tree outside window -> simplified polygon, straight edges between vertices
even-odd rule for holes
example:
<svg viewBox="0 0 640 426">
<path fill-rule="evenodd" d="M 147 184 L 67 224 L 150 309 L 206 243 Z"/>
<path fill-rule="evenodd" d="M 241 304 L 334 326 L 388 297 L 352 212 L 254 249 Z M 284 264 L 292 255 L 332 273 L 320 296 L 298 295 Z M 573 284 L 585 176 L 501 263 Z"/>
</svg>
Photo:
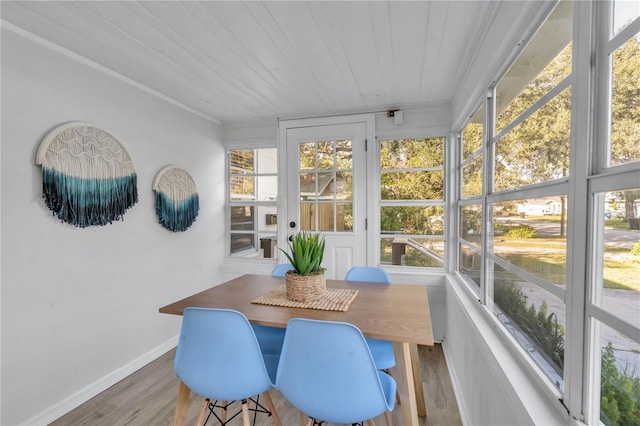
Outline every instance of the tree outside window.
<svg viewBox="0 0 640 426">
<path fill-rule="evenodd" d="M 380 263 L 385 264 L 419 267 L 444 267 L 444 137 L 433 138 L 386 140 L 380 142 L 380 166 L 381 170 L 380 203 Z"/>
</svg>

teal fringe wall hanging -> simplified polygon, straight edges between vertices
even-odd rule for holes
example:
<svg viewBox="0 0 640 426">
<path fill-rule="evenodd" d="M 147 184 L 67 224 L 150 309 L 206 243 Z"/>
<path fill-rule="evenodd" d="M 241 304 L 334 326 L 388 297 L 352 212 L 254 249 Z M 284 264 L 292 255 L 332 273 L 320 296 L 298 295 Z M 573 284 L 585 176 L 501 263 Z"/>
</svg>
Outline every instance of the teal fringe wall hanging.
<svg viewBox="0 0 640 426">
<path fill-rule="evenodd" d="M 154 180 L 153 189 L 155 192 L 155 203 L 156 211 L 160 224 L 167 229 L 176 232 L 181 232 L 186 230 L 194 223 L 199 211 L 199 198 L 196 189 L 195 183 L 187 172 L 175 166 L 167 166 L 159 171 Z"/>
<path fill-rule="evenodd" d="M 42 195 L 48 208 L 62 221 L 83 228 L 89 226 L 109 224 L 117 220 L 122 220 L 124 213 L 138 201 L 137 186 L 137 177 L 131 160 L 125 149 L 111 134 L 97 126 L 89 123 L 75 122 L 60 125 L 47 134 L 40 144 L 36 156 L 36 164 L 42 166 L 43 190 Z"/>
</svg>

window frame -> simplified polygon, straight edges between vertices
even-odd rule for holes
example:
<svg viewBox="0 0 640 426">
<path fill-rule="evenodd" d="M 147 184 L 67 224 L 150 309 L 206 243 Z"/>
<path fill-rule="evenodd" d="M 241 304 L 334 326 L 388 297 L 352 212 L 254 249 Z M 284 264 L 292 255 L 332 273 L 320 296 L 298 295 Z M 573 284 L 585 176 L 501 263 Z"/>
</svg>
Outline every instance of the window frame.
<svg viewBox="0 0 640 426">
<path fill-rule="evenodd" d="M 257 177 L 276 177 L 276 184 L 275 189 L 279 192 L 279 171 L 280 167 L 277 147 L 270 145 L 259 145 L 247 143 L 248 144 L 235 144 L 225 146 L 225 249 L 225 256 L 227 260 L 236 261 L 267 262 L 272 263 L 278 259 L 278 254 L 271 258 L 266 258 L 262 256 L 251 256 L 248 248 L 246 256 L 236 254 L 231 252 L 231 235 L 241 233 L 249 233 L 231 230 L 231 217 L 230 212 L 232 206 L 251 206 L 254 208 L 253 219 L 253 228 L 250 233 L 254 235 L 254 247 L 256 252 L 260 250 L 260 235 L 263 234 L 278 237 L 278 223 L 274 231 L 260 231 L 258 223 L 258 209 L 261 207 L 272 207 L 277 217 L 278 205 L 278 196 L 276 199 L 267 201 L 255 200 L 232 200 L 231 195 L 231 189 L 232 177 L 241 176 L 241 175 L 255 178 L 257 183 Z M 243 150 L 254 150 L 254 173 L 242 174 L 232 173 L 230 156 L 232 151 L 240 151 Z M 261 173 L 257 172 L 257 156 L 255 152 L 267 149 L 275 149 L 276 171 L 268 173 Z"/>
<path fill-rule="evenodd" d="M 447 212 L 448 181 L 447 160 L 449 151 L 448 147 L 450 138 L 446 131 L 433 133 L 425 131 L 409 132 L 380 132 L 376 134 L 375 140 L 374 159 L 376 165 L 373 185 L 376 196 L 375 201 L 371 206 L 376 213 L 369 216 L 374 222 L 373 227 L 376 237 L 371 251 L 375 254 L 376 264 L 384 266 L 388 270 L 396 273 L 401 272 L 426 273 L 433 271 L 444 271 L 448 262 L 447 237 L 449 219 Z M 382 207 L 442 207 L 444 217 L 442 234 L 420 236 L 427 240 L 443 240 L 444 244 L 442 267 L 427 267 L 386 264 L 382 265 L 380 255 L 380 244 L 384 237 L 380 224 Z M 381 177 L 383 172 L 396 172 L 401 170 L 408 172 L 415 171 L 416 168 L 398 169 L 382 169 L 381 162 L 381 150 L 382 142 L 397 140 L 439 139 L 443 139 L 443 162 L 440 166 L 418 168 L 422 171 L 442 171 L 443 179 L 443 198 L 439 200 L 382 200 L 381 193 L 382 186 Z"/>
<path fill-rule="evenodd" d="M 493 191 L 494 138 L 485 138 L 484 174 L 488 184 L 484 185 L 482 197 L 462 198 L 462 168 L 470 157 L 463 158 L 461 142 L 456 145 L 458 152 L 455 166 L 456 192 L 452 210 L 458 215 L 464 205 L 483 204 L 483 237 L 480 252 L 482 256 L 480 299 L 483 316 L 490 323 L 496 323 L 493 313 L 491 280 L 486 279 L 490 271 L 487 266 L 492 260 L 490 234 L 492 215 L 486 205 L 500 201 L 527 198 L 533 196 L 566 194 L 569 198 L 568 209 L 571 221 L 567 223 L 566 284 L 564 297 L 566 309 L 564 391 L 560 392 L 548 382 L 506 332 L 499 333 L 538 385 L 567 409 L 569 416 L 589 424 L 600 424 L 600 364 L 601 356 L 597 320 L 634 340 L 640 336 L 640 330 L 592 303 L 600 285 L 597 269 L 602 257 L 602 245 L 597 243 L 602 231 L 602 211 L 598 197 L 599 193 L 640 187 L 640 160 L 609 167 L 608 141 L 610 105 L 609 54 L 626 42 L 629 36 L 636 36 L 640 30 L 640 17 L 615 35 L 609 36 L 610 9 L 612 2 L 574 2 L 572 37 L 572 73 L 560 83 L 564 87 L 571 85 L 570 167 L 568 176 L 555 180 L 502 191 Z M 484 133 L 494 133 L 495 107 L 495 83 L 500 77 L 490 83 L 487 98 L 480 99 L 466 116 L 469 120 L 479 106 L 484 104 L 486 117 Z M 460 281 L 467 284 L 461 287 L 471 299 L 478 298 L 472 287 L 477 285 L 468 279 L 460 268 L 459 259 L 463 245 L 472 247 L 457 230 L 453 270 Z M 512 60 L 501 69 L 503 76 L 525 46 L 519 46 L 512 55 Z M 502 135 L 523 120 L 522 116 L 501 130 Z M 456 129 L 463 129 L 469 121 L 465 121 Z M 524 37 L 528 40 L 536 30 Z M 545 17 L 538 23 L 537 28 L 545 21 Z M 552 98 L 550 91 L 545 97 Z M 595 65 L 591 62 L 595 56 Z"/>
<path fill-rule="evenodd" d="M 569 175 L 538 183 L 526 184 L 517 187 L 495 190 L 496 177 L 495 166 L 497 144 L 505 135 L 539 111 L 570 86 L 572 110 L 574 102 L 576 72 L 573 66 L 570 73 L 500 130 L 496 132 L 496 123 L 498 116 L 496 109 L 496 90 L 502 80 L 508 73 L 512 65 L 516 63 L 520 55 L 518 54 L 513 61 L 488 89 L 485 107 L 486 115 L 484 132 L 487 146 L 483 163 L 486 177 L 483 193 L 483 237 L 480 299 L 494 322 L 500 323 L 504 333 L 508 332 L 503 321 L 497 321 L 494 297 L 494 264 L 560 299 L 564 302 L 566 319 L 565 326 L 569 330 L 570 316 L 570 309 L 567 302 L 567 294 L 570 286 L 566 285 L 564 290 L 559 288 L 553 283 L 535 274 L 510 263 L 495 254 L 493 243 L 493 226 L 494 218 L 493 205 L 497 203 L 537 198 L 568 195 L 571 202 L 570 187 L 573 162 L 571 156 L 574 138 L 573 133 L 575 124 L 573 119 L 570 128 L 569 153 Z M 565 392 L 566 374 L 564 369 L 561 380 L 562 389 L 556 389 L 549 379 L 545 386 L 554 397 L 559 397 Z M 541 365 L 535 365 L 530 358 L 527 363 L 539 379 L 541 371 L 550 369 Z M 569 266 L 569 236 L 566 237 L 565 268 Z M 565 350 L 565 369 L 574 361 L 566 362 L 570 358 Z M 528 45 L 522 45 L 520 53 L 526 49 Z M 540 24 L 541 27 L 546 21 L 546 17 Z M 540 72 L 548 65 L 546 63 Z M 565 282 L 570 282 L 567 276 Z"/>
<path fill-rule="evenodd" d="M 593 8 L 593 13 L 600 24 L 594 32 L 595 71 L 593 81 L 596 88 L 594 96 L 595 116 L 593 127 L 593 156 L 584 159 L 588 166 L 586 184 L 588 223 L 587 230 L 588 240 L 586 260 L 586 288 L 584 314 L 584 320 L 586 354 L 583 378 L 585 386 L 583 406 L 586 421 L 590 423 L 600 422 L 601 380 L 601 323 L 640 344 L 640 329 L 628 323 L 597 304 L 602 292 L 604 245 L 602 239 L 604 235 L 604 212 L 602 208 L 603 194 L 610 191 L 640 188 L 640 160 L 610 166 L 610 140 L 613 74 L 612 54 L 632 37 L 640 37 L 640 17 L 636 17 L 631 23 L 615 34 L 612 30 L 613 22 L 612 10 L 615 2 L 596 2 Z"/>
</svg>

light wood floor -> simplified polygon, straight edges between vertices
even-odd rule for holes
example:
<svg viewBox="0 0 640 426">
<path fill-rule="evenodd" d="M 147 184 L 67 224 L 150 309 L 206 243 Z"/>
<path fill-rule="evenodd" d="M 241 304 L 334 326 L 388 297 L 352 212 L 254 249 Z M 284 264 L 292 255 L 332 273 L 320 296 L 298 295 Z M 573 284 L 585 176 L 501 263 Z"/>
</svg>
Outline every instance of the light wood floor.
<svg viewBox="0 0 640 426">
<path fill-rule="evenodd" d="M 174 349 L 166 354 L 52 423 L 53 426 L 80 425 L 103 426 L 138 425 L 171 425 L 173 420 L 178 381 L 173 372 Z M 420 346 L 419 351 L 422 373 L 422 381 L 425 393 L 427 418 L 420 418 L 420 426 L 437 425 L 462 425 L 441 345 L 432 346 Z M 275 389 L 270 392 L 283 426 L 298 425 L 300 421 L 299 413 Z M 187 415 L 186 425 L 195 425 L 202 398 L 192 394 Z M 265 414 L 258 414 L 256 425 L 273 425 L 272 419 Z M 394 424 L 401 425 L 399 410 L 394 410 L 393 416 Z M 384 417 L 380 416 L 374 420 L 376 425 L 385 425 Z M 230 424 L 241 425 L 240 415 Z M 216 425 L 212 418 L 207 424 Z"/>
</svg>

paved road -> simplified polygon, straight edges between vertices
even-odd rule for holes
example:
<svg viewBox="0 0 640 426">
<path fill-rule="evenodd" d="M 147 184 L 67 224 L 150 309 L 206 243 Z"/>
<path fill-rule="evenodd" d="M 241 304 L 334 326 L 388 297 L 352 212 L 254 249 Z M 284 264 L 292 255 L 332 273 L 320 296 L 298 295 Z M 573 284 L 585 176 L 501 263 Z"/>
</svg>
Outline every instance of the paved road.
<svg viewBox="0 0 640 426">
<path fill-rule="evenodd" d="M 640 240 L 640 230 L 606 228 L 605 231 L 605 244 L 606 244 L 616 247 L 625 248 L 631 250 Z M 549 222 L 538 220 L 532 220 L 525 218 L 518 218 L 510 217 L 508 218 L 498 218 L 499 222 L 506 223 L 510 222 L 529 225 L 535 228 L 538 232 L 540 236 L 545 237 L 559 236 L 560 232 L 560 226 L 559 222 Z"/>
<path fill-rule="evenodd" d="M 640 292 L 635 290 L 607 289 L 603 289 L 603 299 L 602 307 L 606 310 L 613 313 L 620 318 L 633 325 L 640 328 Z M 533 304 L 538 308 L 544 299 L 547 303 L 549 312 L 554 312 L 558 318 L 559 323 L 565 324 L 565 309 L 564 302 L 560 299 L 543 290 L 536 285 L 528 282 L 518 282 L 522 289 L 524 295 L 527 296 L 527 305 Z"/>
<path fill-rule="evenodd" d="M 640 241 L 640 230 L 632 230 L 610 229 L 605 229 L 605 244 L 612 245 L 612 246 L 626 248 L 630 250 Z"/>
</svg>

